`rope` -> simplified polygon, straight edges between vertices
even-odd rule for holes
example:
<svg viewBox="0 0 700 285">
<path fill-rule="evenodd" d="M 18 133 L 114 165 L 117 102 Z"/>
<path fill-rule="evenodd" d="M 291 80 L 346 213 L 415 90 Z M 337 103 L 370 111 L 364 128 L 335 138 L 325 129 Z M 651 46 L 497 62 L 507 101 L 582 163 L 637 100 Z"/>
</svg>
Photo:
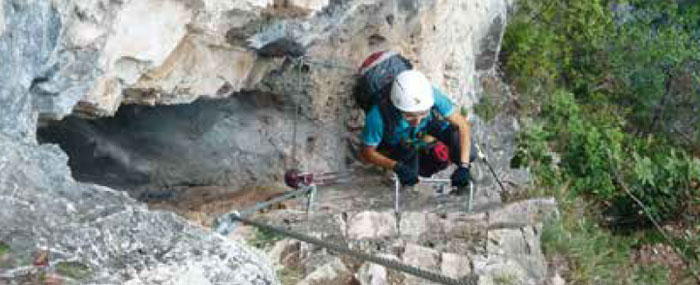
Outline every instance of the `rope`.
<svg viewBox="0 0 700 285">
<path fill-rule="evenodd" d="M 671 239 L 665 231 L 660 225 L 653 217 L 650 213 L 645 205 L 633 194 L 622 180 L 616 170 L 613 159 L 612 155 L 609 149 L 607 151 L 611 169 L 614 175 L 616 180 L 620 185 L 626 193 L 629 196 L 640 206 L 645 214 L 649 219 L 657 230 L 674 250 L 679 257 L 683 262 L 688 269 L 699 284 L 700 284 L 700 274 L 691 266 L 691 262 L 684 256 L 682 252 Z"/>
<path fill-rule="evenodd" d="M 300 103 L 302 95 L 302 74 L 303 58 L 299 57 L 296 62 L 298 70 L 297 71 L 297 92 L 299 92 L 296 97 L 297 97 L 297 102 L 294 102 L 294 110 L 292 142 L 292 152 L 291 150 L 292 163 L 295 164 L 297 163 L 297 144 L 298 124 L 300 108 Z M 286 166 L 289 168 L 289 165 Z"/>
<path fill-rule="evenodd" d="M 481 149 L 478 144 L 474 143 L 477 150 L 478 154 L 479 157 L 484 161 L 495 178 L 501 189 L 502 193 L 506 192 L 505 188 L 502 183 L 500 179 L 492 166 L 488 160 L 485 154 Z"/>
<path fill-rule="evenodd" d="M 319 66 L 327 68 L 333 68 L 340 69 L 348 71 L 356 72 L 358 68 L 336 63 L 335 61 L 331 62 L 322 61 L 316 60 L 312 60 L 308 57 L 304 57 L 303 59 L 304 63 L 308 63 L 307 64 Z"/>
<path fill-rule="evenodd" d="M 244 218 L 238 215 L 232 215 L 233 219 L 258 228 L 286 236 L 308 243 L 323 247 L 339 253 L 348 255 L 362 260 L 367 261 L 415 276 L 438 283 L 450 285 L 476 285 L 478 280 L 476 276 L 472 275 L 459 280 L 429 271 L 419 268 L 401 263 L 391 259 L 371 255 L 364 252 L 351 249 L 347 246 L 330 243 L 316 238 L 299 233 L 293 232 L 277 227 L 264 224 Z"/>
</svg>

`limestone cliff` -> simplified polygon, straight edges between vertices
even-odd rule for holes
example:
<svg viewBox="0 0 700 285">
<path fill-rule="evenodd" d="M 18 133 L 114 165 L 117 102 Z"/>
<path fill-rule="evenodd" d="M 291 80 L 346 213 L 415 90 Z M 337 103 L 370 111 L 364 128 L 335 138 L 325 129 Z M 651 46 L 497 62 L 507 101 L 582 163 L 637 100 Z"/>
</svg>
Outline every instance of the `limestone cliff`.
<svg viewBox="0 0 700 285">
<path fill-rule="evenodd" d="M 385 48 L 400 51 L 458 104 L 469 110 L 483 95 L 482 84 L 493 73 L 509 6 L 508 0 L 388 0 L 249 0 L 229 1 L 185 0 L 1 0 L 0 5 L 0 147 L 4 150 L 0 155 L 0 282 L 19 284 L 54 278 L 68 283 L 131 284 L 270 284 L 276 282 L 272 269 L 254 250 L 214 235 L 170 213 L 149 211 L 143 204 L 118 191 L 89 182 L 126 189 L 180 185 L 225 185 L 234 188 L 277 181 L 285 168 L 297 167 L 312 171 L 343 170 L 354 162 L 352 147 L 364 116 L 354 105 L 351 93 L 358 64 L 371 52 Z M 508 162 L 513 153 L 513 138 L 519 127 L 515 119 L 502 114 L 487 122 L 470 113 L 475 138 L 481 142 L 503 179 L 511 186 L 526 182 L 526 171 L 509 169 Z M 474 179 L 486 193 L 496 188 L 485 167 L 476 165 Z M 480 204 L 487 205 L 500 197 L 484 197 Z"/>
<path fill-rule="evenodd" d="M 155 282 L 173 284 L 270 284 L 275 282 L 274 274 L 265 259 L 247 247 L 212 234 L 170 213 L 148 211 L 144 205 L 119 192 L 103 187 L 74 181 L 67 166 L 67 156 L 55 145 L 39 145 L 35 138 L 38 113 L 65 108 L 64 113 L 90 89 L 96 78 L 89 48 L 73 53 L 62 50 L 61 44 L 74 28 L 72 20 L 61 15 L 62 9 L 70 8 L 72 12 L 79 13 L 78 3 L 69 5 L 55 1 L 20 1 L 9 0 L 0 2 L 0 121 L 0 190 L 0 284 L 32 284 L 54 282 L 65 284 L 151 284 Z M 92 36 L 81 31 L 80 37 Z"/>
<path fill-rule="evenodd" d="M 290 165 L 314 171 L 337 170 L 354 158 L 347 150 L 363 121 L 363 113 L 355 107 L 351 94 L 357 67 L 366 56 L 375 50 L 394 49 L 407 56 L 458 104 L 470 109 L 481 94 L 481 78 L 493 70 L 505 25 L 508 5 L 504 0 L 484 1 L 371 1 L 367 0 L 345 1 L 83 1 L 53 1 L 53 48 L 44 52 L 45 63 L 33 65 L 37 70 L 30 87 L 43 125 L 52 125 L 42 141 L 58 143 L 73 157 L 89 160 L 71 168 L 82 181 L 108 181 L 112 186 L 155 185 L 244 185 L 265 183 L 279 178 L 284 169 Z M 82 117 L 113 116 L 123 104 L 139 104 L 135 107 L 123 107 L 115 120 L 91 121 L 67 120 L 64 125 L 56 125 L 54 120 L 72 114 Z M 304 55 L 303 62 L 274 55 L 285 47 L 294 47 Z M 475 130 L 481 141 L 504 134 L 478 126 Z M 508 149 L 506 137 L 493 142 L 493 149 Z M 144 105 L 190 104 L 168 108 L 150 108 Z M 505 118 L 497 124 L 517 128 L 512 119 Z M 126 183 L 113 182 L 110 173 L 117 173 Z M 75 141 L 69 142 L 62 135 L 70 132 Z M 480 125 L 479 119 L 472 116 L 475 125 Z M 203 100 L 198 98 L 215 98 L 219 101 Z"/>
</svg>

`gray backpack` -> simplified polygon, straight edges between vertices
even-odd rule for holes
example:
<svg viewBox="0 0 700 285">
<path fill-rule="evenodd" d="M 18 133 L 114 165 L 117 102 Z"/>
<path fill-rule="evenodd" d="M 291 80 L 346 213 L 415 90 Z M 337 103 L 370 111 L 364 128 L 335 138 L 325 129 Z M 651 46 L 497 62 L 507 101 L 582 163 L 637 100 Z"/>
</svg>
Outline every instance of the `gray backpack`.
<svg viewBox="0 0 700 285">
<path fill-rule="evenodd" d="M 360 68 L 360 76 L 355 87 L 354 95 L 358 106 L 366 112 L 375 104 L 379 104 L 380 108 L 389 102 L 389 96 L 393 80 L 403 71 L 412 69 L 412 65 L 408 59 L 395 52 L 389 51 L 380 51 L 372 54 L 366 58 Z"/>
</svg>

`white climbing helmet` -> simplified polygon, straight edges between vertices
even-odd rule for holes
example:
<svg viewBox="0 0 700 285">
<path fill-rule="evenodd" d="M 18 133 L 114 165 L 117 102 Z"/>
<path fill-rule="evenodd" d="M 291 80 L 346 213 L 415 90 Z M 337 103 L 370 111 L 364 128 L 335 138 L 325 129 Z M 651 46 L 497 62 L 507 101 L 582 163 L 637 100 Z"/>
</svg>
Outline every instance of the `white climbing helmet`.
<svg viewBox="0 0 700 285">
<path fill-rule="evenodd" d="M 391 92 L 391 100 L 394 106 L 404 112 L 418 112 L 425 111 L 431 108 L 434 104 L 433 87 L 426 77 L 421 73 L 415 70 L 407 70 L 399 74 L 393 82 Z"/>
</svg>

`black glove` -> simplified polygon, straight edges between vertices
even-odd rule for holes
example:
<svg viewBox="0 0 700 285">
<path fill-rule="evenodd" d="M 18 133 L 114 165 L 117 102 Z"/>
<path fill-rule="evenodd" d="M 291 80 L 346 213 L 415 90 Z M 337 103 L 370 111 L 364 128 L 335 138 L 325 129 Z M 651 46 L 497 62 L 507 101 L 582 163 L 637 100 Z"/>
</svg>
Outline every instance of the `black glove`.
<svg viewBox="0 0 700 285">
<path fill-rule="evenodd" d="M 470 177 L 470 172 L 469 167 L 467 167 L 460 165 L 453 173 L 451 176 L 451 185 L 455 187 L 463 187 L 468 185 L 471 178 Z"/>
<path fill-rule="evenodd" d="M 394 166 L 393 170 L 397 175 L 401 185 L 406 186 L 412 186 L 418 183 L 419 181 L 417 170 L 409 165 L 403 162 L 399 162 Z"/>
</svg>

